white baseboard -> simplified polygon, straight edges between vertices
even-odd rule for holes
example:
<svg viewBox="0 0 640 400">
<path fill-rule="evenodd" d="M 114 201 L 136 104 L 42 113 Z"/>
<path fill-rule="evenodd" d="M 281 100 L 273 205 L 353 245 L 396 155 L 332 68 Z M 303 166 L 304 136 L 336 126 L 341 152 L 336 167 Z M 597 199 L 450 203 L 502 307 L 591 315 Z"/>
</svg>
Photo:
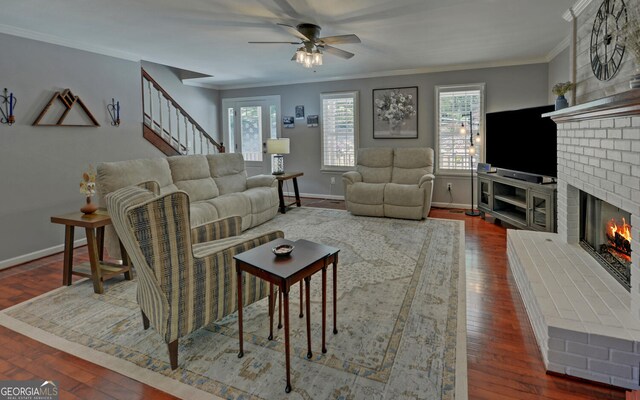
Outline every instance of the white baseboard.
<svg viewBox="0 0 640 400">
<path fill-rule="evenodd" d="M 301 193 L 300 192 L 300 197 L 319 199 L 341 200 L 344 200 L 344 196 L 340 195 L 319 194 Z M 296 193 L 290 192 L 283 192 L 284 196 L 294 197 Z"/>
<path fill-rule="evenodd" d="M 0 270 L 1 270 L 34 260 L 54 254 L 64 251 L 64 243 L 59 245 L 55 246 L 30 253 L 12 258 L 0 261 Z M 86 238 L 74 240 L 74 248 L 86 245 Z"/>
<path fill-rule="evenodd" d="M 444 208 L 464 209 L 468 209 L 470 207 L 469 204 L 455 203 L 435 202 L 430 203 L 433 207 Z"/>
</svg>

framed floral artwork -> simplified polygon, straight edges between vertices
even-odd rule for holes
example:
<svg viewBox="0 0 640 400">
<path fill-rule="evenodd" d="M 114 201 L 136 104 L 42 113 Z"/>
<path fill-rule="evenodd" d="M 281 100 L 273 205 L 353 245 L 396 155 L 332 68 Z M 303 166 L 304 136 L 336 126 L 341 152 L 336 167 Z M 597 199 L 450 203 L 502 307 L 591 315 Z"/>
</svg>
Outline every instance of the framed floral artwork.
<svg viewBox="0 0 640 400">
<path fill-rule="evenodd" d="M 408 138 L 418 138 L 418 87 L 403 87 L 399 88 L 373 89 L 373 135 L 374 139 Z"/>
</svg>

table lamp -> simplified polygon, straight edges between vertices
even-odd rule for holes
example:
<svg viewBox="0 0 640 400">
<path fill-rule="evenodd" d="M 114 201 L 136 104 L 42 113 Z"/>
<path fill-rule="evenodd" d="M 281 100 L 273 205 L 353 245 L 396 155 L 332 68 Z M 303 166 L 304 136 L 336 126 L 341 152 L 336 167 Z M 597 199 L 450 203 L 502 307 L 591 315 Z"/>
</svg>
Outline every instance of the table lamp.
<svg viewBox="0 0 640 400">
<path fill-rule="evenodd" d="M 290 147 L 289 138 L 279 138 L 277 139 L 267 139 L 267 153 L 273 155 L 272 160 L 272 175 L 280 175 L 284 173 L 284 158 L 283 154 L 290 154 Z"/>
</svg>

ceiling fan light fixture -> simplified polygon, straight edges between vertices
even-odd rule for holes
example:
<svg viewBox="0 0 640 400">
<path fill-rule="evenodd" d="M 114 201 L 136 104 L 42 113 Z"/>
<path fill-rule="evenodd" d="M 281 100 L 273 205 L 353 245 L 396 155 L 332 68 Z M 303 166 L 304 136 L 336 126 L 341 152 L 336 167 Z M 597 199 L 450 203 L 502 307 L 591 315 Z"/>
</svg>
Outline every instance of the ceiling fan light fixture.
<svg viewBox="0 0 640 400">
<path fill-rule="evenodd" d="M 319 51 L 317 51 L 313 53 L 313 61 L 314 65 L 319 66 L 323 64 L 322 55 L 323 54 Z"/>
<path fill-rule="evenodd" d="M 314 64 L 313 55 L 310 53 L 306 53 L 305 58 L 303 65 L 306 68 L 310 68 L 314 66 Z"/>
<path fill-rule="evenodd" d="M 303 64 L 305 61 L 306 57 L 306 53 L 303 47 L 300 47 L 296 52 L 296 62 Z"/>
</svg>

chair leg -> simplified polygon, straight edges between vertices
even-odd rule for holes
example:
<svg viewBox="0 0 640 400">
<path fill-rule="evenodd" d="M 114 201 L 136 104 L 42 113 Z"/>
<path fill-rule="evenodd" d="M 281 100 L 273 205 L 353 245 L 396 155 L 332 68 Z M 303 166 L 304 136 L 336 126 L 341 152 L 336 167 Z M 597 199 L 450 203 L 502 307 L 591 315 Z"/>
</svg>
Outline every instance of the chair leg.
<svg viewBox="0 0 640 400">
<path fill-rule="evenodd" d="M 147 330 L 149 327 L 149 320 L 145 314 L 144 311 L 141 310 L 141 313 L 143 322 L 143 326 L 144 330 Z"/>
<path fill-rule="evenodd" d="M 171 369 L 174 370 L 178 368 L 178 339 L 177 339 L 172 342 L 168 344 L 168 349 L 170 361 Z"/>
</svg>

